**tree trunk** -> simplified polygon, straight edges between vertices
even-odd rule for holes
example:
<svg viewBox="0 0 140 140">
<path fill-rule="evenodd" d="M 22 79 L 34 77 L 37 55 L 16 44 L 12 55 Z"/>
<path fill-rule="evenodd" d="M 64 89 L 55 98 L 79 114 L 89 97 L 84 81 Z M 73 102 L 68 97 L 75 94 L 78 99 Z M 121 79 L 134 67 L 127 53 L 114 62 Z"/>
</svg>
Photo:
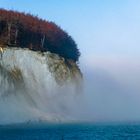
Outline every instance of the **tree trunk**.
<svg viewBox="0 0 140 140">
<path fill-rule="evenodd" d="M 8 45 L 10 45 L 11 41 L 11 23 L 8 23 Z"/>
<path fill-rule="evenodd" d="M 15 42 L 14 42 L 16 46 L 17 42 L 18 30 L 16 27 L 15 36 Z"/>
<path fill-rule="evenodd" d="M 45 40 L 45 35 L 43 35 L 43 38 L 41 40 L 41 46 L 43 49 Z"/>
</svg>

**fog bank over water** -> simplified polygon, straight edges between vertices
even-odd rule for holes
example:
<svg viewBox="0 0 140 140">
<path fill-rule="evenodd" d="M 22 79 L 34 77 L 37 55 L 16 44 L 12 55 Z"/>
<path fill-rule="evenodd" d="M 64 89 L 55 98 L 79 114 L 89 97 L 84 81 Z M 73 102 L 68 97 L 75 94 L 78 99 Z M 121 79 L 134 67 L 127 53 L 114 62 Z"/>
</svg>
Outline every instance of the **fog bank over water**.
<svg viewBox="0 0 140 140">
<path fill-rule="evenodd" d="M 86 115 L 88 120 L 99 121 L 140 121 L 140 113 L 139 109 L 140 103 L 140 89 L 139 85 L 140 81 L 140 66 L 139 59 L 137 58 L 128 57 L 102 56 L 97 56 L 92 57 L 88 57 L 83 59 L 81 59 L 81 66 L 84 74 L 85 82 L 85 91 L 84 98 L 86 99 L 87 107 L 89 109 L 85 109 L 87 114 Z"/>
<path fill-rule="evenodd" d="M 60 1 L 56 0 L 50 1 L 43 0 L 38 3 L 33 0 L 21 2 L 17 0 L 11 1 L 0 0 L 1 7 L 7 9 L 14 9 L 18 11 L 22 11 L 31 13 L 40 17 L 56 23 L 71 35 L 76 42 L 81 53 L 80 64 L 80 68 L 83 74 L 84 80 L 84 92 L 75 96 L 62 98 L 64 96 L 59 96 L 59 100 L 57 101 L 58 97 L 52 100 L 49 106 L 49 110 L 52 111 L 53 107 L 56 107 L 56 114 L 66 114 L 78 120 L 84 120 L 96 122 L 99 121 L 140 121 L 140 113 L 139 109 L 140 103 L 140 85 L 139 87 L 140 79 L 140 56 L 139 58 L 140 50 L 140 13 L 140 0 L 118 0 L 114 1 L 106 0 L 96 0 L 80 1 L 82 0 Z M 58 109 L 58 104 L 62 105 L 62 109 Z M 56 105 L 52 105 L 52 101 L 56 101 Z M 68 105 L 69 110 L 63 108 Z M 1 110 L 5 107 L 0 106 Z"/>
</svg>

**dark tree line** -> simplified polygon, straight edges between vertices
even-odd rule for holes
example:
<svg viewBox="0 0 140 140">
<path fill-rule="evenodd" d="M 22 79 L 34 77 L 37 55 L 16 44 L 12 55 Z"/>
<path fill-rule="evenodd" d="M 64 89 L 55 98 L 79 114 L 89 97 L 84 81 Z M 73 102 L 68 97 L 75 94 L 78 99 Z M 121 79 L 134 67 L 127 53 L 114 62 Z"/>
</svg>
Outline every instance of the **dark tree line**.
<svg viewBox="0 0 140 140">
<path fill-rule="evenodd" d="M 31 49 L 35 51 L 49 51 L 53 53 L 56 53 L 63 57 L 67 59 L 71 59 L 77 62 L 80 55 L 80 53 L 75 42 L 72 38 L 71 36 L 70 36 L 54 23 L 53 22 L 49 22 L 39 18 L 36 16 L 32 16 L 31 14 L 19 13 L 19 12 L 2 9 L 0 9 L 0 44 L 4 45 L 8 45 L 10 47 L 14 46 L 18 46 L 23 48 L 27 48 Z"/>
</svg>

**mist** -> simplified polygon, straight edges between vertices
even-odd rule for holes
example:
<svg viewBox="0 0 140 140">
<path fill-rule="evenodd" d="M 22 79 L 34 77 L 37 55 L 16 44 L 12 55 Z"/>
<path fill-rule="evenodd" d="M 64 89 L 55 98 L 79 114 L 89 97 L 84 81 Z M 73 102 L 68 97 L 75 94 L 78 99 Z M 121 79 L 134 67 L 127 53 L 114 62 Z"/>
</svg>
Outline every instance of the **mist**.
<svg viewBox="0 0 140 140">
<path fill-rule="evenodd" d="M 140 72 L 139 74 L 140 68 L 139 59 L 132 57 L 126 57 L 100 56 L 94 56 L 93 60 L 89 57 L 82 59 L 81 63 L 81 67 L 84 74 L 84 89 L 85 109 L 83 106 L 83 112 L 85 112 L 85 119 L 87 119 L 87 121 L 100 122 L 121 122 L 131 122 L 140 121 L 140 113 L 139 109 L 140 103 L 140 89 L 139 85 L 140 81 Z"/>
<path fill-rule="evenodd" d="M 83 91 L 71 95 L 68 91 L 68 89 L 61 94 L 52 99 L 47 105 L 51 113 L 53 110 L 61 116 L 69 116 L 69 117 L 79 121 L 105 122 L 118 121 L 140 121 L 140 113 L 139 109 L 140 103 L 140 65 L 139 61 L 140 47 L 140 38 L 139 40 L 140 32 L 140 1 L 136 0 L 134 1 L 130 0 L 118 1 L 91 1 L 71 1 L 71 5 L 66 2 L 58 2 L 56 6 L 50 0 L 50 4 L 46 1 L 42 2 L 39 7 L 37 3 L 31 2 L 30 5 L 26 2 L 22 3 L 18 1 L 8 1 L 10 2 L 1 1 L 1 5 L 3 8 L 10 9 L 14 8 L 19 11 L 23 11 L 28 12 L 28 11 L 45 19 L 48 19 L 58 24 L 72 36 L 78 45 L 78 47 L 81 52 L 80 64 L 79 65 L 83 75 Z M 5 106 L 1 106 L 2 111 Z M 44 99 L 44 95 L 40 97 Z M 9 115 L 9 111 L 5 112 Z M 46 115 L 42 114 L 41 117 Z M 33 113 L 31 113 L 31 119 Z"/>
<path fill-rule="evenodd" d="M 11 78 L 9 85 L 7 82 L 7 78 L 4 78 L 2 73 L 1 76 L 1 82 L 3 89 L 0 93 L 1 93 L 1 102 L 0 113 L 1 123 L 6 123 L 23 122 L 39 120 L 47 120 L 57 122 L 61 121 L 62 122 L 80 121 L 85 122 L 113 122 L 140 121 L 140 114 L 139 110 L 140 102 L 140 89 L 139 85 L 140 81 L 140 73 L 139 75 L 140 68 L 139 59 L 135 57 L 126 57 L 104 56 L 84 57 L 81 58 L 79 66 L 83 74 L 83 81 L 81 86 L 79 90 L 75 90 L 75 85 L 71 84 L 64 88 L 59 86 L 55 81 L 53 77 L 49 72 L 48 67 L 45 62 L 46 58 L 36 53 L 34 53 L 27 50 L 13 50 L 13 52 L 15 57 L 16 63 L 11 63 L 9 62 L 5 55 L 3 61 L 7 64 L 2 63 L 6 69 L 9 63 L 12 67 L 15 65 L 21 68 L 23 67 L 23 72 L 24 81 L 27 87 L 28 91 L 22 90 L 25 86 L 20 85 L 21 89 L 16 88 L 16 92 L 11 94 L 8 89 L 14 86 L 11 85 L 13 82 Z M 28 68 L 31 63 L 33 70 L 28 69 L 24 69 L 26 67 Z M 24 53 L 26 53 L 26 59 L 20 58 L 20 54 L 25 57 Z M 37 65 L 39 65 L 40 69 L 36 68 Z M 38 61 L 34 61 L 37 56 Z M 10 77 L 6 72 L 5 74 L 10 78 Z M 14 84 L 19 85 L 18 82 Z M 23 63 L 23 60 L 27 62 Z M 43 77 L 45 76 L 47 72 L 47 76 Z M 21 59 L 22 61 L 18 61 Z M 42 66 L 42 62 L 44 62 Z M 3 83 L 5 80 L 5 84 Z"/>
</svg>

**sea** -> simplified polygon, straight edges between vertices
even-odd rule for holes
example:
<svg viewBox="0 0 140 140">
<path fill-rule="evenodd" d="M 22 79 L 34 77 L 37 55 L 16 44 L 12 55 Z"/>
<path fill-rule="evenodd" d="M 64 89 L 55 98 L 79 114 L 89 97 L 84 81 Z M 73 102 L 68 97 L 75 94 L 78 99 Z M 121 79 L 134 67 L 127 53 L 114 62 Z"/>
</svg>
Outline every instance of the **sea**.
<svg viewBox="0 0 140 140">
<path fill-rule="evenodd" d="M 6 125 L 0 126 L 0 140 L 140 140 L 140 124 L 103 124 L 83 123 L 72 123 L 70 124 L 24 124 Z"/>
</svg>

